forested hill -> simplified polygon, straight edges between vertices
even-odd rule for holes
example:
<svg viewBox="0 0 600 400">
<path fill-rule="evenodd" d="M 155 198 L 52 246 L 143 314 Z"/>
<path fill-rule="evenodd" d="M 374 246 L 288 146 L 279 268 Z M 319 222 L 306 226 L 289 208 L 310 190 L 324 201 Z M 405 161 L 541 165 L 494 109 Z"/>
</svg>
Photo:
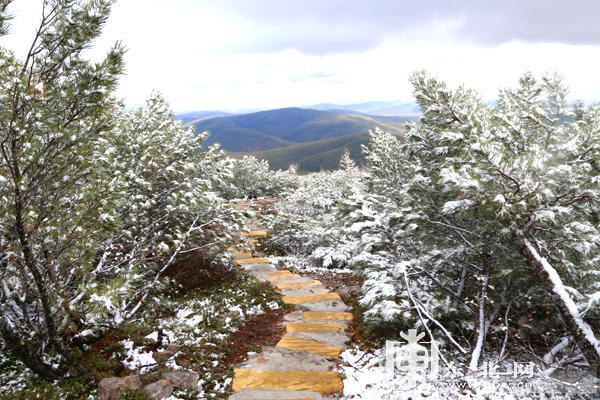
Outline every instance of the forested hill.
<svg viewBox="0 0 600 400">
<path fill-rule="evenodd" d="M 362 145 L 367 145 L 369 141 L 369 134 L 364 134 L 358 134 L 297 144 L 288 147 L 260 152 L 254 154 L 255 158 L 267 160 L 273 170 L 286 169 L 292 163 L 296 163 L 300 170 L 315 172 L 323 170 L 334 170 L 339 168 L 339 159 L 347 148 L 350 155 L 359 165 L 363 165 Z"/>
<path fill-rule="evenodd" d="M 365 134 L 376 127 L 392 133 L 399 133 L 402 117 L 378 117 L 334 111 L 325 111 L 297 108 L 284 108 L 247 114 L 206 119 L 194 123 L 197 132 L 208 131 L 212 132 L 206 144 L 220 143 L 224 149 L 233 152 L 254 152 L 286 147 L 296 144 L 357 134 Z"/>
</svg>

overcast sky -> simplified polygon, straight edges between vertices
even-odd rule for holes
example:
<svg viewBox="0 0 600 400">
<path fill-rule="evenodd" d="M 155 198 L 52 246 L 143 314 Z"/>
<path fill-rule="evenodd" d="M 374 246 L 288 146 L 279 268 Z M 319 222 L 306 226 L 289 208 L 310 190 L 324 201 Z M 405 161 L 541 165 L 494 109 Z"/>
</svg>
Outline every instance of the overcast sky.
<svg viewBox="0 0 600 400">
<path fill-rule="evenodd" d="M 118 39 L 127 46 L 127 75 L 122 78 L 118 94 L 131 106 L 142 103 L 153 88 L 163 92 L 175 111 L 260 109 L 330 102 L 345 104 L 373 100 L 413 100 L 407 77 L 411 72 L 425 68 L 453 86 L 461 84 L 478 89 L 485 99 L 494 99 L 499 87 L 513 86 L 521 73 L 561 72 L 571 89 L 571 97 L 589 101 L 600 101 L 600 1 L 596 0 L 494 0 L 433 1 L 379 0 L 119 0 L 102 35 L 93 52 L 97 57 Z M 41 0 L 16 0 L 10 11 L 16 15 L 11 34 L 0 39 L 3 44 L 23 54 L 30 40 L 41 9 Z"/>
</svg>

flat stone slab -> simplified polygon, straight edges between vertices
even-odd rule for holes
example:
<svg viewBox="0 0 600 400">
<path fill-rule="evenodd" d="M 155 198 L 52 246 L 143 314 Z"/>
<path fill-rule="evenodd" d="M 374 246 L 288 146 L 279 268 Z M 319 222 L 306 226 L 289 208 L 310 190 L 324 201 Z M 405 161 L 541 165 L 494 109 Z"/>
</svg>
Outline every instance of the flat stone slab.
<svg viewBox="0 0 600 400">
<path fill-rule="evenodd" d="M 303 303 L 297 304 L 297 307 L 303 311 L 315 311 L 338 312 L 344 312 L 350 309 L 342 301 L 338 300 L 325 300 L 323 301 L 308 303 Z"/>
<path fill-rule="evenodd" d="M 273 265 L 269 264 L 251 264 L 247 265 L 243 265 L 242 267 L 246 272 L 254 274 L 265 274 L 269 272 L 273 272 L 277 270 L 276 269 Z"/>
<path fill-rule="evenodd" d="M 313 294 L 321 294 L 330 292 L 326 287 L 322 286 L 312 286 L 314 287 L 309 287 L 294 289 L 288 289 L 280 290 L 283 296 L 297 296 Z"/>
<path fill-rule="evenodd" d="M 306 351 L 312 354 L 318 354 L 327 357 L 331 357 L 338 358 L 343 350 L 342 348 L 317 342 L 317 341 L 302 338 L 290 335 L 285 335 L 275 346 L 298 351 Z"/>
<path fill-rule="evenodd" d="M 252 253 L 248 252 L 234 252 L 234 257 L 237 259 L 248 259 L 253 257 Z"/>
<path fill-rule="evenodd" d="M 314 321 L 348 321 L 353 320 L 353 314 L 346 312 L 330 312 L 308 311 L 303 311 L 302 316 L 305 320 Z"/>
<path fill-rule="evenodd" d="M 269 282 L 274 283 L 272 282 L 286 281 L 291 279 L 300 278 L 301 276 L 297 274 L 283 274 L 285 275 L 275 276 L 271 277 L 267 279 Z"/>
<path fill-rule="evenodd" d="M 268 232 L 264 231 L 256 230 L 258 231 L 245 232 L 241 232 L 241 236 L 246 237 L 264 237 L 268 234 L 266 233 Z"/>
<path fill-rule="evenodd" d="M 235 368 L 234 371 L 234 377 L 232 386 L 234 391 L 238 392 L 245 389 L 260 389 L 291 390 L 295 391 L 304 390 L 310 390 L 325 394 L 337 392 L 343 390 L 343 384 L 341 378 L 337 372 L 290 371 L 283 372 L 277 371 L 259 371 Z"/>
<path fill-rule="evenodd" d="M 323 344 L 336 347 L 344 350 L 347 348 L 346 344 L 351 340 L 350 336 L 346 333 L 340 332 L 292 332 L 287 334 L 289 335 L 300 338 L 317 342 Z"/>
<path fill-rule="evenodd" d="M 322 301 L 327 300 L 340 300 L 341 302 L 341 297 L 336 293 L 320 293 L 316 294 L 312 294 L 293 296 L 282 296 L 283 302 L 287 304 L 294 304 L 294 305 L 306 303 L 313 303 Z"/>
<path fill-rule="evenodd" d="M 345 326 L 341 324 L 317 323 L 293 322 L 289 322 L 285 325 L 287 333 L 294 332 L 345 332 Z"/>
<path fill-rule="evenodd" d="M 322 286 L 324 285 L 319 281 L 317 280 L 310 280 L 312 281 L 308 281 L 296 283 L 280 283 L 276 285 L 276 288 L 281 290 L 290 289 L 295 289 L 307 287 Z"/>
<path fill-rule="evenodd" d="M 277 284 L 285 284 L 298 283 L 311 282 L 312 280 L 311 278 L 305 277 L 299 277 L 297 278 L 293 278 L 283 281 L 278 281 Z"/>
<path fill-rule="evenodd" d="M 284 322 L 281 324 L 285 327 L 286 323 L 291 322 L 307 323 L 322 324 L 326 324 L 333 323 L 342 325 L 346 330 L 351 322 L 347 320 L 334 320 L 330 321 L 324 320 L 325 321 L 306 320 L 303 316 L 302 311 L 298 310 L 289 313 L 284 316 Z"/>
<path fill-rule="evenodd" d="M 237 265 L 252 264 L 269 264 L 270 262 L 265 258 L 248 258 L 246 259 L 241 259 L 235 260 L 235 264 Z"/>
<path fill-rule="evenodd" d="M 266 274 L 270 277 L 273 277 L 290 275 L 292 274 L 291 271 L 287 270 L 282 270 L 273 272 Z"/>
<path fill-rule="evenodd" d="M 254 390 L 244 390 L 230 395 L 229 400 L 324 400 L 320 393 L 312 391 L 300 390 L 302 391 L 278 390 L 271 390 L 258 389 Z"/>
<path fill-rule="evenodd" d="M 263 347 L 262 352 L 251 355 L 248 360 L 242 364 L 236 366 L 237 368 L 261 371 L 310 371 L 325 372 L 334 370 L 336 367 L 336 363 L 320 355 L 308 353 L 304 351 L 295 351 L 280 347 Z"/>
</svg>

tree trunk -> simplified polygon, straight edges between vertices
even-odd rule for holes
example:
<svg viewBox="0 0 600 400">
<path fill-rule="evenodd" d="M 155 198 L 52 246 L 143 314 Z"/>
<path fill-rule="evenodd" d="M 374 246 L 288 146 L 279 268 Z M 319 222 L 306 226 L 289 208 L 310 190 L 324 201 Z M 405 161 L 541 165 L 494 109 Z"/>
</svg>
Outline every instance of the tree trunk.
<svg viewBox="0 0 600 400">
<path fill-rule="evenodd" d="M 24 364 L 36 374 L 45 380 L 52 381 L 64 375 L 65 371 L 53 367 L 42 362 L 36 351 L 34 351 L 34 346 L 21 340 L 21 338 L 13 334 L 10 329 L 7 328 L 4 321 L 0 319 L 0 335 L 5 342 L 6 346 L 10 353 Z"/>
<path fill-rule="evenodd" d="M 536 250 L 526 238 L 518 235 L 517 240 L 522 254 L 527 258 L 529 267 L 532 273 L 539 277 L 542 281 L 544 287 L 559 310 L 562 318 L 566 325 L 571 335 L 582 352 L 586 360 L 589 364 L 592 372 L 596 377 L 600 376 L 600 346 L 590 326 L 581 318 L 575 305 L 568 295 L 564 290 L 556 272 L 546 259 L 540 256 Z"/>
<path fill-rule="evenodd" d="M 481 287 L 479 302 L 479 321 L 478 334 L 476 344 L 471 356 L 469 368 L 472 372 L 476 372 L 484 345 L 487 333 L 485 311 L 485 307 L 487 299 L 487 292 L 491 270 L 491 262 L 489 254 L 485 254 L 484 257 L 483 275 L 484 280 Z"/>
</svg>

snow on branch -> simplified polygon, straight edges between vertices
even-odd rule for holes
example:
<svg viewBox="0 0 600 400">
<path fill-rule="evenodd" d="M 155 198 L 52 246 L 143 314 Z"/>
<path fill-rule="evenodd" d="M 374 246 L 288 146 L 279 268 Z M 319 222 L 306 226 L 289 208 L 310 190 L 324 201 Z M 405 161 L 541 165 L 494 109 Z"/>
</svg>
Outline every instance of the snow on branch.
<svg viewBox="0 0 600 400">
<path fill-rule="evenodd" d="M 590 326 L 583 320 L 575 303 L 569 295 L 560 277 L 557 272 L 544 257 L 542 257 L 528 240 L 523 237 L 523 242 L 529 252 L 537 262 L 541 265 L 551 281 L 553 285 L 553 291 L 563 301 L 576 324 L 589 343 L 591 343 L 599 356 L 600 354 L 600 341 L 595 336 Z"/>
</svg>

